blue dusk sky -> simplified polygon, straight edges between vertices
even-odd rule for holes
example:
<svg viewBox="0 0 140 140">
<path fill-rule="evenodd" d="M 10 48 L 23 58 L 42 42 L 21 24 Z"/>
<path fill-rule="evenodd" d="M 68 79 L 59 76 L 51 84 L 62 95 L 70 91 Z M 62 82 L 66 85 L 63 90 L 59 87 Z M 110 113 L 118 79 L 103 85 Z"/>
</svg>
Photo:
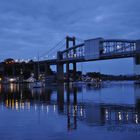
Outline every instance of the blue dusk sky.
<svg viewBox="0 0 140 140">
<path fill-rule="evenodd" d="M 47 51 L 63 38 L 68 35 L 77 37 L 85 40 L 91 38 L 101 37 L 106 38 L 131 39 L 140 39 L 140 0 L 0 0 L 0 59 L 2 60 L 11 57 L 17 59 L 31 59 L 36 56 L 38 51 L 42 54 Z M 81 68 L 85 71 L 99 71 L 103 73 L 120 74 L 133 74 L 133 58 L 128 59 L 123 59 L 104 61 L 93 62 L 87 63 L 79 64 L 79 71 Z"/>
</svg>

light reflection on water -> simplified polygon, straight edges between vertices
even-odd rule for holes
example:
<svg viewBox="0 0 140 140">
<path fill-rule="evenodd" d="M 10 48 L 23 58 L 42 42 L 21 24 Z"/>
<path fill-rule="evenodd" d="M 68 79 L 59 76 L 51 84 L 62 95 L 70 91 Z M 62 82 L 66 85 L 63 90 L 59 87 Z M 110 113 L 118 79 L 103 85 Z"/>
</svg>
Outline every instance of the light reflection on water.
<svg viewBox="0 0 140 140">
<path fill-rule="evenodd" d="M 89 139 L 93 138 L 102 139 L 106 136 L 110 139 L 112 138 L 115 139 L 115 135 L 122 135 L 116 138 L 117 140 L 126 138 L 128 139 L 132 138 L 138 139 L 140 135 L 140 86 L 129 83 L 107 83 L 104 87 L 100 88 L 87 87 L 86 85 L 71 85 L 47 86 L 46 88 L 40 89 L 33 89 L 29 88 L 29 85 L 9 84 L 11 85 L 0 85 L 0 139 L 54 139 Z"/>
</svg>

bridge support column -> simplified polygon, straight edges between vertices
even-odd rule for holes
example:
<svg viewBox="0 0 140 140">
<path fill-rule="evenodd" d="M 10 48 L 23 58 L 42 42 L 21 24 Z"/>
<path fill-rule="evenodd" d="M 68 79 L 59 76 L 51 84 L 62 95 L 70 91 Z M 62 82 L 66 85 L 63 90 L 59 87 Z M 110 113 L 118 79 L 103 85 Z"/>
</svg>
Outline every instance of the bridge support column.
<svg viewBox="0 0 140 140">
<path fill-rule="evenodd" d="M 140 75 L 140 55 L 137 55 L 134 59 L 134 74 L 136 75 Z"/>
<path fill-rule="evenodd" d="M 66 66 L 66 80 L 69 81 L 70 74 L 69 73 L 69 63 L 67 61 Z"/>
<path fill-rule="evenodd" d="M 64 78 L 64 74 L 63 63 L 58 63 L 57 66 L 57 81 L 59 82 L 63 82 Z"/>
<path fill-rule="evenodd" d="M 52 74 L 51 73 L 50 65 L 45 63 L 45 77 Z"/>
<path fill-rule="evenodd" d="M 134 61 L 134 74 L 136 75 L 140 75 L 140 54 L 139 54 L 135 56 Z M 140 40 L 137 40 L 136 43 L 136 51 L 140 51 Z"/>
<path fill-rule="evenodd" d="M 45 80 L 46 84 L 49 83 L 56 82 L 56 78 L 54 74 L 53 76 L 53 73 L 50 67 L 50 64 L 47 64 L 46 62 L 45 67 Z"/>
<path fill-rule="evenodd" d="M 76 62 L 74 62 L 73 65 L 73 79 L 75 82 L 76 78 L 76 68 L 77 70 L 76 66 Z"/>
</svg>

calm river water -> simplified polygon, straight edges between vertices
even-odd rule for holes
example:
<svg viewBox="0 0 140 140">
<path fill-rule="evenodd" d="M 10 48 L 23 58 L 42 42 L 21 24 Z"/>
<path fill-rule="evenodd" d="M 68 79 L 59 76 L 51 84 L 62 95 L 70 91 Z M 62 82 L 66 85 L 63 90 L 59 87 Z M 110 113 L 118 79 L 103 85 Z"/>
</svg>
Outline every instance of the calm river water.
<svg viewBox="0 0 140 140">
<path fill-rule="evenodd" d="M 76 84 L 53 86 L 51 85 L 41 89 L 33 89 L 28 85 L 19 85 L 15 84 L 5 85 L 0 85 L 0 140 L 93 140 L 91 139 L 100 140 L 104 139 L 109 140 L 109 139 L 118 140 L 139 140 L 140 136 L 140 85 L 136 85 L 132 82 L 109 82 L 104 84 L 102 88 L 87 87 L 85 84 Z"/>
</svg>

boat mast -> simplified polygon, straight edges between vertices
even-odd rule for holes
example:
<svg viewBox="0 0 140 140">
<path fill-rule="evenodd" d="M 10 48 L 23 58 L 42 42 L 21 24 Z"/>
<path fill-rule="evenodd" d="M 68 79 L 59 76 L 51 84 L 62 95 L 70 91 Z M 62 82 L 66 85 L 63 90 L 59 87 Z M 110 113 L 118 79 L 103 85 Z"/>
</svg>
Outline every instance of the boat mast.
<svg viewBox="0 0 140 140">
<path fill-rule="evenodd" d="M 37 65 L 37 80 L 39 80 L 39 72 L 40 74 L 39 65 L 39 52 L 38 50 L 38 54 Z"/>
</svg>

